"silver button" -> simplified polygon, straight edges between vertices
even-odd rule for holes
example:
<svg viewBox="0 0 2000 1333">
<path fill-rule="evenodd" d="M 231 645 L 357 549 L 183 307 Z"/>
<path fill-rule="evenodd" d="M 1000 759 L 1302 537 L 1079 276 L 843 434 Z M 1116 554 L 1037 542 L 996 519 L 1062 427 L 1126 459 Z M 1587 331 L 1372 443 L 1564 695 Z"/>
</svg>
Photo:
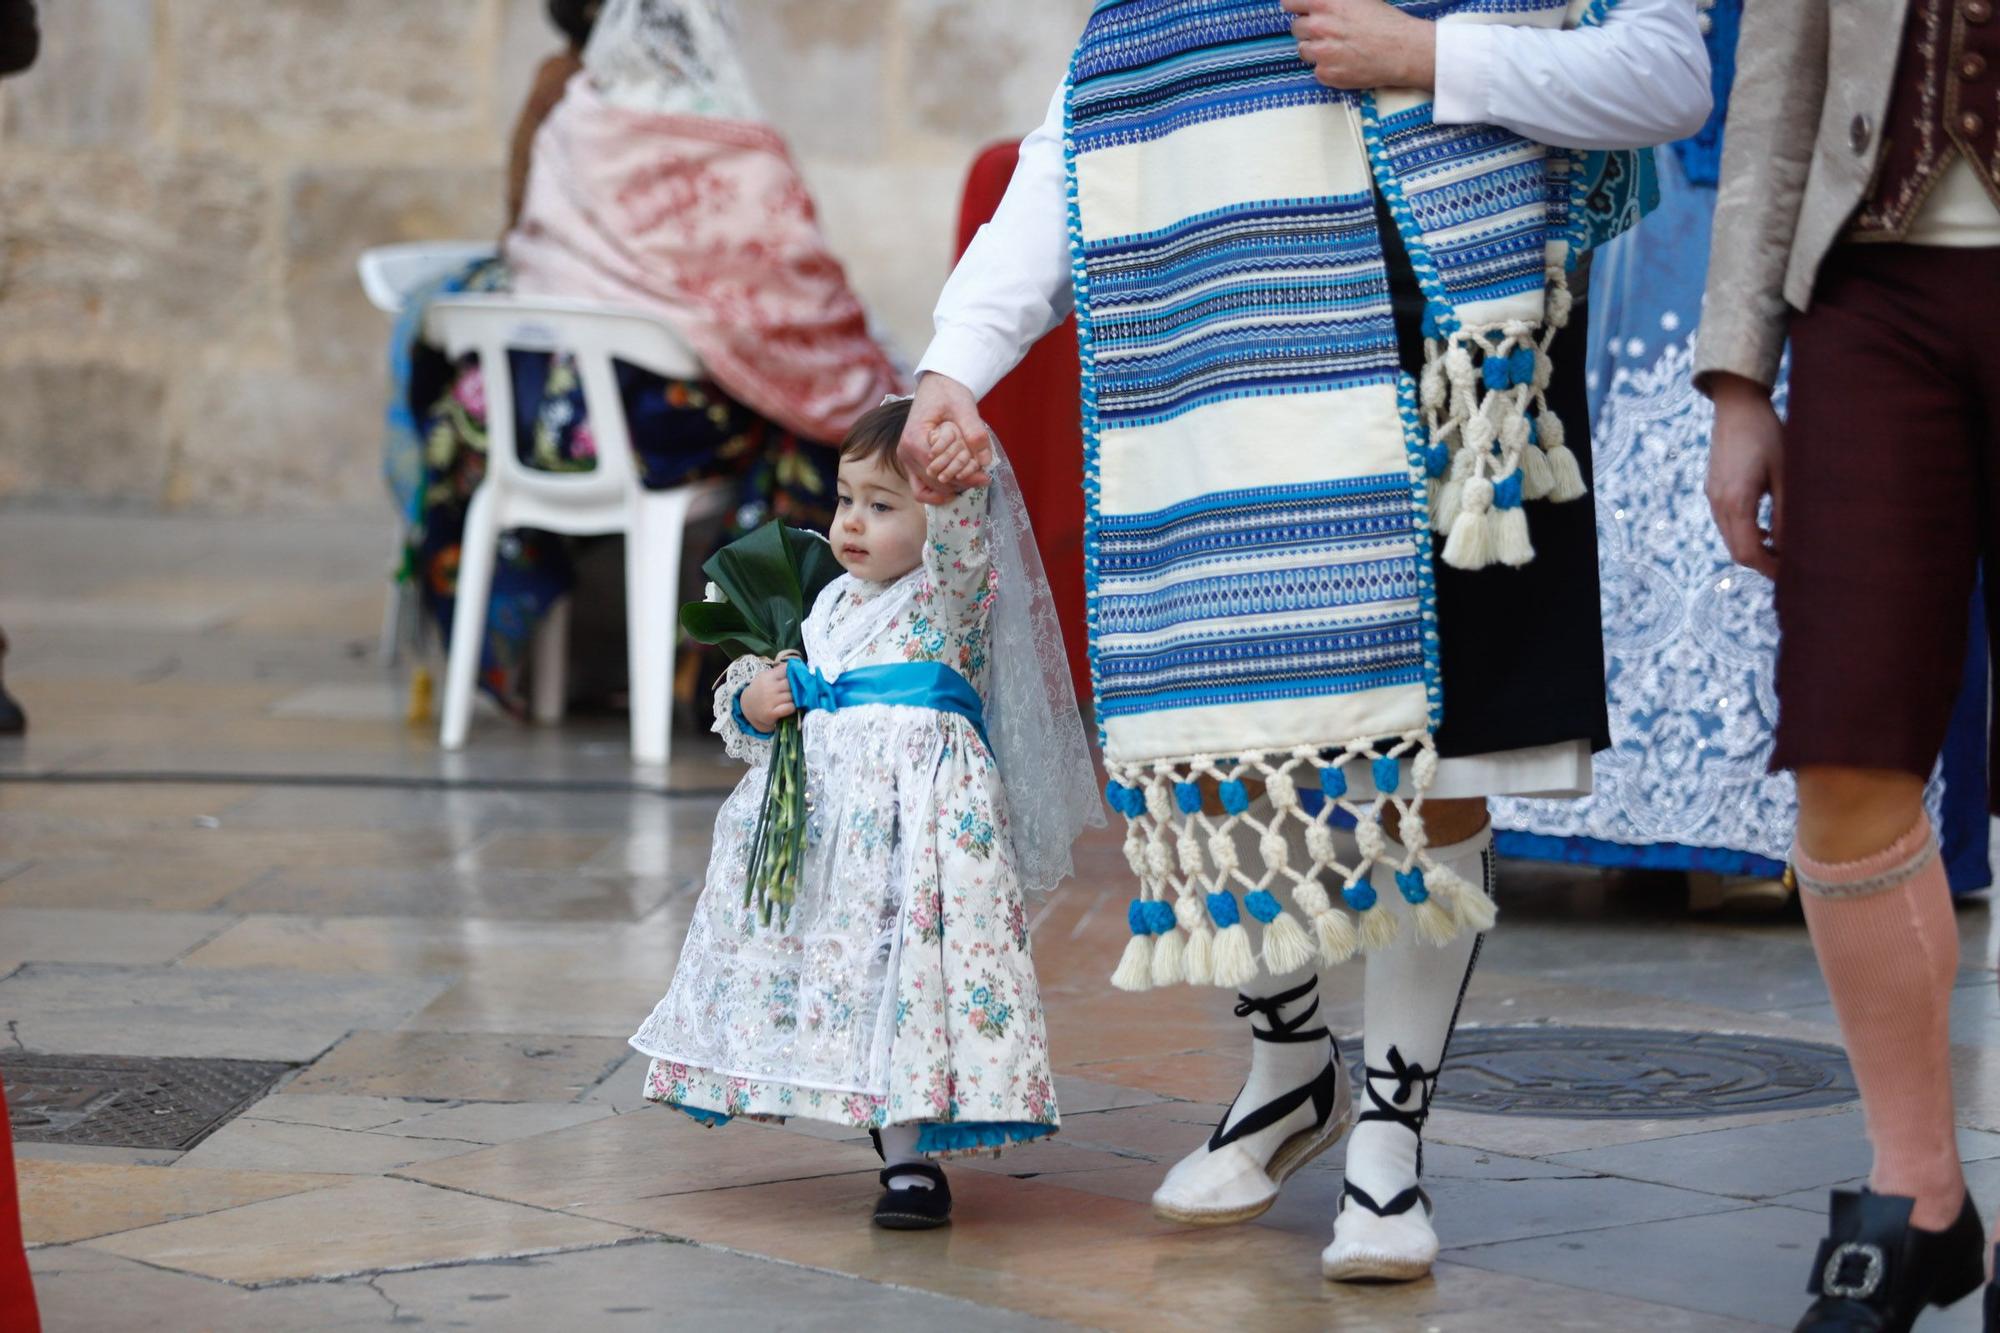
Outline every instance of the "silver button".
<svg viewBox="0 0 2000 1333">
<path fill-rule="evenodd" d="M 1857 154 L 1865 152 L 1871 144 L 1873 128 L 1871 119 L 1866 114 L 1857 114 L 1850 123 L 1849 138 L 1851 148 Z"/>
</svg>

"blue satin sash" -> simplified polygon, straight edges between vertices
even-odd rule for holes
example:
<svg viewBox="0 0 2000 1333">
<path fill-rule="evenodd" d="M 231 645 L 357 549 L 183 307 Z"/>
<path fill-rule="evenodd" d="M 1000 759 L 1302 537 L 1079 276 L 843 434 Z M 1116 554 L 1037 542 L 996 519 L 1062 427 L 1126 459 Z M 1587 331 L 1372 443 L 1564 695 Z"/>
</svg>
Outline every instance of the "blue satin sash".
<svg viewBox="0 0 2000 1333">
<path fill-rule="evenodd" d="M 787 674 L 794 703 L 802 712 L 815 709 L 828 712 L 869 704 L 902 705 L 927 708 L 964 717 L 973 724 L 990 753 L 992 745 L 985 728 L 983 701 L 969 680 L 948 665 L 935 662 L 885 664 L 852 668 L 832 681 L 799 658 L 787 661 Z"/>
</svg>

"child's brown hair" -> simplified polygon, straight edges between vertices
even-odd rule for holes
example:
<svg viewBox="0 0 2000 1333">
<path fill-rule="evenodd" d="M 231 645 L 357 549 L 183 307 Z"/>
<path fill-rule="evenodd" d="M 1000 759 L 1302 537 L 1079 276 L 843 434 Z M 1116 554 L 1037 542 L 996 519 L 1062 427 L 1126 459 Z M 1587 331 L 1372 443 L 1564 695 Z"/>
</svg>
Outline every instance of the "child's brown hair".
<svg viewBox="0 0 2000 1333">
<path fill-rule="evenodd" d="M 898 453 L 898 447 L 909 418 L 912 401 L 908 399 L 892 399 L 863 414 L 850 429 L 840 447 L 840 458 L 864 462 L 882 460 L 899 478 L 908 479 Z"/>
</svg>

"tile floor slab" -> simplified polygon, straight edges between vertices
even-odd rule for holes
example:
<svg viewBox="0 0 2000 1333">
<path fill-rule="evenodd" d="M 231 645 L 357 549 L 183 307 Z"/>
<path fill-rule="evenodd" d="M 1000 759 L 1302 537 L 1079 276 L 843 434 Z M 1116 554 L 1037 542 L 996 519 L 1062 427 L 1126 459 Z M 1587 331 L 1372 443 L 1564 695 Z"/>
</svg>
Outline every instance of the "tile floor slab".
<svg viewBox="0 0 2000 1333">
<path fill-rule="evenodd" d="M 331 1094 L 288 1094 L 280 1092 L 264 1097 L 244 1110 L 243 1116 L 263 1121 L 344 1130 L 373 1130 L 450 1104 L 382 1097 Z"/>
<path fill-rule="evenodd" d="M 492 1145 L 528 1138 L 601 1119 L 616 1113 L 607 1105 L 568 1102 L 531 1102 L 527 1103 L 476 1103 L 423 1111 L 378 1128 L 375 1132 L 419 1139 L 434 1139 Z"/>
<path fill-rule="evenodd" d="M 146 857 L 142 874 L 139 859 L 86 854 L 49 856 L 26 862 L 18 872 L 0 881 L 0 909 L 83 909 L 115 911 L 201 912 L 212 908 L 268 870 L 260 863 L 226 865 L 203 859 Z"/>
<path fill-rule="evenodd" d="M 414 977 L 321 977 L 278 971 L 207 971 L 167 966 L 27 964 L 0 982 L 0 1012 L 20 1015 L 14 1032 L 26 1050 L 101 1055 L 197 1056 L 286 1061 L 309 1061 L 354 1029 L 391 1026 L 407 1018 L 449 987 L 449 979 Z"/>
<path fill-rule="evenodd" d="M 319 917 L 255 914 L 242 918 L 181 961 L 189 967 L 285 967 L 317 972 L 411 972 L 516 981 L 535 979 L 554 989 L 583 976 L 642 978 L 664 990 L 683 936 L 651 917 L 642 922 L 555 923 L 396 916 Z"/>
<path fill-rule="evenodd" d="M 645 1083 L 649 1058 L 627 1047 L 625 1058 L 582 1098 L 586 1103 L 606 1106 L 615 1113 L 624 1114 L 650 1106 L 645 1095 Z"/>
<path fill-rule="evenodd" d="M 223 904 L 231 912 L 294 913 L 313 916 L 394 914 L 445 919 L 476 919 L 635 922 L 661 905 L 674 887 L 663 879 L 633 876 L 587 876 L 560 872 L 460 871 L 448 866 L 421 869 L 299 865 L 278 868 L 228 897 Z"/>
<path fill-rule="evenodd" d="M 1872 1159 L 1859 1111 L 1714 1131 L 1704 1133 L 1558 1154 L 1547 1159 L 1553 1163 L 1748 1200 L 1763 1199 L 1827 1187 L 1839 1181 L 1866 1174 Z M 1972 1161 L 2000 1158 L 2000 1135 L 1962 1128 L 1957 1134 L 1960 1159 Z"/>
<path fill-rule="evenodd" d="M 338 1176 L 276 1173 L 240 1169 L 212 1170 L 28 1160 L 17 1163 L 24 1234 L 29 1244 L 67 1244 L 343 1183 Z"/>
<path fill-rule="evenodd" d="M 1966 1161 L 1963 1168 L 1966 1185 L 1984 1220 L 1991 1224 L 2000 1210 L 2000 1159 Z M 1867 1176 L 1858 1175 L 1825 1185 L 1770 1199 L 1771 1203 L 1797 1208 L 1820 1218 L 1827 1216 L 1830 1192 L 1836 1189 L 1859 1190 L 1867 1186 Z"/>
<path fill-rule="evenodd" d="M 865 1171 L 872 1174 L 881 1164 L 867 1142 L 834 1142 L 788 1133 L 774 1127 L 746 1123 L 712 1130 L 664 1108 L 652 1107 L 417 1167 L 404 1172 L 409 1178 L 489 1197 L 597 1216 L 631 1201 L 752 1183 Z"/>
<path fill-rule="evenodd" d="M 1424 1184 L 1436 1204 L 1436 1228 L 1444 1246 L 1455 1247 L 1563 1233 L 1585 1227 L 1610 1227 L 1721 1212 L 1738 1206 L 1734 1201 L 1655 1184 L 1609 1177 L 1538 1178 L 1512 1181 L 1479 1180 L 1429 1175 Z M 1340 1203 L 1342 1177 L 1330 1171 L 1310 1171 L 1294 1176 L 1260 1225 L 1330 1241 L 1333 1222 Z"/>
<path fill-rule="evenodd" d="M 493 1265 L 471 1265 L 386 1275 L 374 1283 L 407 1321 L 425 1326 L 477 1328 L 502 1333 L 537 1333 L 566 1328 L 598 1330 L 745 1327 L 820 1330 L 947 1328 L 975 1333 L 1051 1333 L 1076 1326 L 977 1306 L 923 1292 L 881 1285 L 705 1247 L 653 1240 Z M 754 1315 L 746 1306 L 746 1294 L 754 1292 Z"/>
<path fill-rule="evenodd" d="M 1557 1281 L 1789 1328 L 1809 1302 L 1804 1293 L 1806 1275 L 1824 1229 L 1821 1220 L 1789 1207 L 1754 1207 L 1706 1217 L 1678 1219 L 1446 1251 L 1450 1262 Z M 1976 1307 L 1977 1295 L 1942 1317 L 1925 1319 L 1924 1330 L 1975 1327 L 1962 1322 L 1968 1307 Z"/>
<path fill-rule="evenodd" d="M 461 980 L 399 1026 L 406 1030 L 463 1033 L 512 1033 L 543 1026 L 574 1035 L 628 1039 L 652 1011 L 666 989 L 659 977 L 606 977 L 589 971 L 559 981 L 525 986 L 518 977 L 482 976 Z"/>
<path fill-rule="evenodd" d="M 1480 1114 L 1441 1108 L 1434 1111 L 1426 1129 L 1426 1140 L 1492 1150 L 1516 1156 L 1541 1158 L 1596 1147 L 1668 1139 L 1770 1123 L 1780 1123 L 1848 1113 L 1849 1107 L 1761 1112 L 1746 1115 L 1671 1119 L 1613 1118 L 1565 1118 Z"/>
<path fill-rule="evenodd" d="M 132 911 L 111 912 L 71 909 L 0 907 L 0 972 L 26 962 L 122 964 L 165 964 L 173 961 L 225 929 L 236 918 L 221 913 Z"/>
<path fill-rule="evenodd" d="M 396 1328 L 393 1308 L 364 1282 L 324 1283 L 250 1290 L 201 1277 L 173 1272 L 78 1245 L 31 1250 L 29 1259 L 46 1333 L 97 1333 L 101 1330 L 254 1330 L 258 1333 L 355 1333 Z"/>
<path fill-rule="evenodd" d="M 631 1052 L 623 1041 L 597 1037 L 360 1031 L 338 1044 L 279 1090 L 284 1094 L 337 1094 L 463 1101 L 571 1101 L 591 1089 Z"/>
<path fill-rule="evenodd" d="M 242 1116 L 230 1122 L 182 1157 L 176 1167 L 237 1168 L 275 1172 L 307 1172 L 373 1176 L 476 1150 L 473 1143 L 259 1120 Z"/>
<path fill-rule="evenodd" d="M 639 1225 L 823 1268 L 1099 1327 L 1126 1328 L 1142 1317 L 1148 1328 L 1199 1330 L 1337 1328 L 1344 1333 L 1399 1333 L 1436 1326 L 1483 1330 L 1739 1328 L 1679 1312 L 1538 1281 L 1498 1281 L 1464 1268 L 1446 1271 L 1448 1279 L 1396 1287 L 1341 1287 L 1321 1280 L 1317 1257 L 1324 1240 L 1253 1227 L 1197 1229 L 1157 1222 L 1141 1204 L 1088 1196 L 1049 1182 L 967 1175 L 954 1192 L 958 1203 L 952 1228 L 937 1232 L 886 1236 L 866 1225 L 875 1189 L 867 1175 L 772 1184 L 643 1201 L 617 1210 Z"/>
<path fill-rule="evenodd" d="M 249 1285 L 535 1254 L 615 1243 L 634 1234 L 625 1228 L 394 1179 L 368 1179 L 87 1242 L 89 1247 L 167 1268 Z"/>
</svg>

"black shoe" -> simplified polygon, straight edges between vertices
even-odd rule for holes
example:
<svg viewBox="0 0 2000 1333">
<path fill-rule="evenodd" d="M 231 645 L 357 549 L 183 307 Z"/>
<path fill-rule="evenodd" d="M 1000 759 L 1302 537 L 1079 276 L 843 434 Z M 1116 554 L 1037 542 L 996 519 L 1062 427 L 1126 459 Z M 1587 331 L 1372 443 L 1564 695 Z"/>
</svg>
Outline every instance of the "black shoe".
<svg viewBox="0 0 2000 1333">
<path fill-rule="evenodd" d="M 943 1171 L 932 1163 L 921 1162 L 884 1167 L 879 1176 L 885 1191 L 874 1210 L 873 1223 L 878 1227 L 895 1230 L 921 1230 L 938 1228 L 949 1224 L 952 1202 L 949 1186 Z M 921 1176 L 933 1182 L 929 1188 L 911 1185 L 895 1186 L 890 1183 L 894 1178 L 912 1175 Z"/>
<path fill-rule="evenodd" d="M 1816 1255 L 1807 1290 L 1818 1297 L 1796 1326 L 1795 1333 L 1907 1333 L 1926 1305 L 1948 1306 L 1969 1294 L 1984 1282 L 1985 1237 L 1977 1211 L 1969 1195 L 1957 1220 L 1943 1233 L 1914 1229 L 1909 1221 L 1914 1199 L 1877 1193 L 1834 1190 L 1831 1196 L 1829 1233 Z"/>
<path fill-rule="evenodd" d="M 2000 1333 L 2000 1246 L 1995 1247 L 1994 1258 L 1996 1281 L 1988 1283 L 1984 1293 L 1983 1329 L 1988 1333 Z"/>
</svg>

